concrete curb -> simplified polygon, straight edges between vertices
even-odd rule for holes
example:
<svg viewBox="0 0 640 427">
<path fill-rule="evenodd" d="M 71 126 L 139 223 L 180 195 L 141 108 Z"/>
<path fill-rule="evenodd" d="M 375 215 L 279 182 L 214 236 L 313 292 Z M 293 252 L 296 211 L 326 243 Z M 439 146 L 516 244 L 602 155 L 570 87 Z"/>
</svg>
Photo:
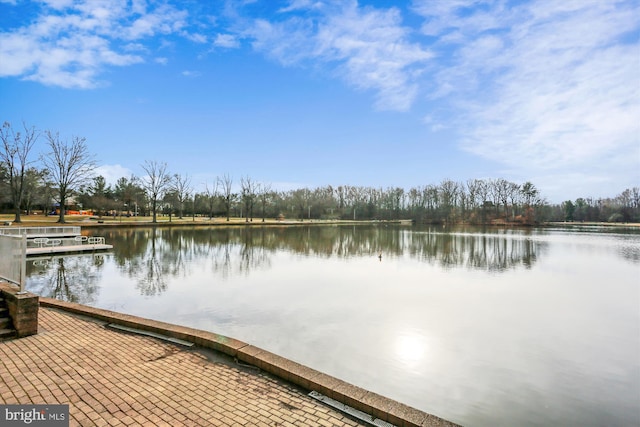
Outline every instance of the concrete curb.
<svg viewBox="0 0 640 427">
<path fill-rule="evenodd" d="M 193 343 L 201 347 L 212 349 L 236 358 L 240 361 L 256 366 L 273 375 L 310 391 L 316 391 L 339 402 L 399 427 L 421 427 L 456 426 L 458 425 L 369 391 L 241 341 L 221 335 L 192 328 L 179 326 L 107 310 L 95 308 L 79 304 L 41 297 L 40 305 L 94 318 L 103 321 L 164 335 Z"/>
</svg>

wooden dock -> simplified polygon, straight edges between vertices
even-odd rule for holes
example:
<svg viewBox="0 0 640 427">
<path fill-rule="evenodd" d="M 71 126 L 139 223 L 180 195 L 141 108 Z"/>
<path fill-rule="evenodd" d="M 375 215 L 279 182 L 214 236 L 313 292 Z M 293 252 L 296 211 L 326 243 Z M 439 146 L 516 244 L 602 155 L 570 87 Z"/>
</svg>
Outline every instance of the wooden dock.
<svg viewBox="0 0 640 427">
<path fill-rule="evenodd" d="M 84 244 L 80 245 L 49 246 L 39 247 L 28 247 L 26 250 L 26 255 L 31 256 L 49 254 L 74 253 L 97 251 L 105 251 L 113 248 L 113 245 L 103 244 Z"/>
</svg>

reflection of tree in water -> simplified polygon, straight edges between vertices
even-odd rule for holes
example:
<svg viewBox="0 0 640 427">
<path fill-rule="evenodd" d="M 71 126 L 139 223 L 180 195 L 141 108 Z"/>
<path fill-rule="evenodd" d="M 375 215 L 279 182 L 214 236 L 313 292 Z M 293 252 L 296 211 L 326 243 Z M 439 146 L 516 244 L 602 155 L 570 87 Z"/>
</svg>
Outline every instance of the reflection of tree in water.
<svg viewBox="0 0 640 427">
<path fill-rule="evenodd" d="M 271 264 L 269 254 L 275 251 L 273 233 L 269 230 L 262 227 L 249 227 L 238 229 L 227 228 L 220 231 L 218 236 L 210 236 L 210 250 L 207 256 L 211 259 L 213 268 L 215 274 L 220 274 L 222 278 L 226 279 L 233 275 L 246 275 L 262 268 L 268 268 Z"/>
<path fill-rule="evenodd" d="M 28 260 L 27 265 L 27 290 L 41 296 L 67 301 L 91 305 L 96 301 L 99 290 L 99 282 L 102 268 L 104 264 L 104 255 L 77 255 L 73 256 Z"/>
<path fill-rule="evenodd" d="M 252 271 L 270 266 L 269 250 L 265 247 L 268 243 L 264 227 L 254 231 L 253 233 L 250 229 L 246 229 L 243 238 L 243 243 L 240 249 L 240 256 L 239 273 L 248 274 Z"/>
<path fill-rule="evenodd" d="M 495 233 L 447 233 L 431 231 L 426 233 L 410 233 L 411 239 L 408 248 L 412 256 L 416 256 L 426 261 L 438 263 L 444 268 L 464 266 L 468 268 L 499 272 L 520 266 L 530 268 L 537 259 L 537 254 L 546 248 L 546 243 L 533 240 L 523 235 L 518 235 Z"/>
<path fill-rule="evenodd" d="M 635 264 L 640 263 L 640 246 L 637 245 L 636 241 L 637 233 L 629 232 L 625 234 L 619 234 L 615 236 L 617 243 L 618 253 L 620 257 Z"/>
<path fill-rule="evenodd" d="M 181 238 L 171 229 L 160 229 L 153 228 L 140 231 L 128 230 L 124 234 L 122 241 L 114 239 L 114 252 L 117 265 L 129 276 L 136 279 L 136 286 L 142 295 L 151 296 L 161 294 L 167 289 L 168 277 L 176 275 L 184 268 Z"/>
<path fill-rule="evenodd" d="M 187 266 L 197 260 L 219 251 L 220 245 L 220 239 L 218 235 L 199 228 L 170 227 L 172 228 L 146 228 L 128 229 L 121 232 L 115 231 L 105 237 L 114 242 L 114 257 L 119 268 L 137 281 L 136 287 L 142 295 L 151 296 L 160 294 L 167 290 L 168 283 L 170 278 L 183 277 L 189 273 Z"/>
<path fill-rule="evenodd" d="M 114 246 L 114 258 L 119 268 L 129 276 L 136 279 L 138 288 L 143 295 L 156 295 L 166 291 L 170 278 L 183 277 L 189 274 L 189 265 L 196 265 L 199 260 L 207 259 L 211 261 L 213 273 L 225 279 L 232 275 L 245 275 L 271 265 L 271 255 L 280 251 L 294 252 L 304 256 L 345 258 L 375 256 L 383 252 L 384 257 L 408 255 L 429 262 L 436 262 L 445 267 L 461 266 L 492 271 L 500 271 L 519 266 L 530 267 L 544 243 L 533 241 L 520 234 L 505 235 L 498 232 L 490 233 L 486 232 L 448 233 L 438 229 L 411 228 L 381 225 L 375 226 L 223 227 L 193 227 L 141 228 L 101 231 Z"/>
<path fill-rule="evenodd" d="M 528 268 L 536 261 L 538 253 L 546 247 L 546 243 L 533 240 L 522 234 L 507 234 L 500 232 L 478 233 L 476 229 L 469 232 L 444 232 L 440 229 L 427 229 L 398 227 L 382 225 L 369 227 L 360 226 L 348 227 L 302 227 L 295 229 L 287 229 L 283 237 L 289 244 L 288 248 L 307 255 L 345 258 L 377 255 L 381 252 L 385 257 L 409 255 L 430 262 L 436 262 L 446 268 L 460 266 L 491 271 L 501 271 L 520 266 Z"/>
<path fill-rule="evenodd" d="M 640 263 L 640 248 L 637 246 L 628 245 L 630 246 L 624 246 L 619 249 L 619 253 L 622 258 L 633 263 Z"/>
<path fill-rule="evenodd" d="M 163 262 L 158 255 L 158 249 L 159 243 L 154 235 L 151 239 L 150 249 L 146 257 L 141 258 L 135 270 L 135 276 L 138 280 L 136 286 L 143 295 L 150 296 L 161 294 L 167 289 L 167 281 L 164 269 L 169 265 Z"/>
</svg>

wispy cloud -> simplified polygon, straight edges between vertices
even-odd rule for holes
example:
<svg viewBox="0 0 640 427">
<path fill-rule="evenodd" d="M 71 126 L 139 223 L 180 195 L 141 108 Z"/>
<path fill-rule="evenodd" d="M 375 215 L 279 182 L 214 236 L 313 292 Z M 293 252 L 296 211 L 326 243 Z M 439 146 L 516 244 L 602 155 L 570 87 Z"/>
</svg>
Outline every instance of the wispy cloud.
<svg viewBox="0 0 640 427">
<path fill-rule="evenodd" d="M 281 13 L 291 12 L 294 11 L 312 9 L 321 9 L 323 6 L 323 2 L 316 0 L 292 0 L 289 5 L 278 10 Z"/>
<path fill-rule="evenodd" d="M 131 170 L 119 164 L 115 164 L 113 165 L 102 165 L 96 168 L 96 176 L 103 176 L 108 185 L 115 185 L 120 178 L 125 177 L 130 177 L 134 175 Z"/>
<path fill-rule="evenodd" d="M 197 71 L 185 70 L 181 72 L 181 74 L 182 76 L 190 78 L 195 78 L 201 76 L 201 73 Z"/>
<path fill-rule="evenodd" d="M 404 111 L 410 108 L 418 93 L 418 76 L 422 73 L 424 64 L 434 56 L 429 50 L 411 41 L 412 30 L 402 25 L 402 17 L 398 9 L 377 9 L 360 6 L 354 1 L 316 2 L 298 1 L 281 10 L 282 14 L 273 20 L 255 19 L 245 31 L 245 36 L 253 40 L 253 47 L 265 53 L 287 66 L 293 65 L 314 64 L 328 67 L 350 85 L 359 89 L 373 91 L 376 95 L 376 105 L 379 109 Z M 307 14 L 290 16 L 283 12 L 306 9 Z"/>
<path fill-rule="evenodd" d="M 237 48 L 241 45 L 236 35 L 228 34 L 217 34 L 213 44 L 217 47 L 228 48 Z"/>
<path fill-rule="evenodd" d="M 186 38 L 196 43 L 203 44 L 208 42 L 208 39 L 206 35 L 198 33 L 193 33 L 185 32 L 184 35 Z"/>
<path fill-rule="evenodd" d="M 132 46 L 140 46 L 136 41 L 159 34 L 167 34 L 178 31 L 184 26 L 185 13 L 167 5 L 152 7 L 142 2 L 125 2 L 113 0 L 70 1 L 64 0 L 46 0 L 40 14 L 32 24 L 7 32 L 0 32 L 0 77 L 14 76 L 47 84 L 70 88 L 91 88 L 99 84 L 99 74 L 105 66 L 125 66 L 145 61 L 140 54 L 131 54 Z"/>
<path fill-rule="evenodd" d="M 457 125 L 461 131 L 463 148 L 480 156 L 529 171 L 564 171 L 567 175 L 590 166 L 593 173 L 600 173 L 598 162 L 618 165 L 621 173 L 627 174 L 636 167 L 640 142 L 640 82 L 638 63 L 640 49 L 637 41 L 639 7 L 637 2 L 621 1 L 604 2 L 587 0 L 572 2 L 538 1 L 524 3 L 508 10 L 501 1 L 468 1 L 434 2 L 414 1 L 414 9 L 426 19 L 422 31 L 439 39 L 434 48 L 453 51 L 448 62 L 436 74 L 433 95 L 446 100 L 458 113 Z M 481 12 L 469 14 L 466 7 L 481 3 Z M 628 152 L 630 156 L 613 158 L 612 152 Z"/>
</svg>

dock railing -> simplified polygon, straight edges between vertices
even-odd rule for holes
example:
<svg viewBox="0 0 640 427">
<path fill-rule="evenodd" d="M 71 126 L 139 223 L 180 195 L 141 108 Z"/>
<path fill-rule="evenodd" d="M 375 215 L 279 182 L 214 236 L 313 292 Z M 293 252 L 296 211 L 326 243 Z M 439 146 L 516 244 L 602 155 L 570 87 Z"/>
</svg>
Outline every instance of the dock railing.
<svg viewBox="0 0 640 427">
<path fill-rule="evenodd" d="M 24 291 L 26 275 L 26 255 L 27 239 L 26 234 L 19 235 L 9 234 L 0 234 L 0 278 L 1 278 L 20 287 L 20 292 Z"/>
<path fill-rule="evenodd" d="M 48 237 L 54 237 L 75 236 L 81 234 L 81 226 L 45 226 L 43 227 L 0 227 L 0 235 L 21 235 L 26 234 L 27 238 Z"/>
<path fill-rule="evenodd" d="M 104 237 L 90 236 L 80 236 L 55 238 L 43 237 L 39 237 L 27 240 L 27 247 L 32 248 L 37 247 L 37 248 L 61 246 L 70 247 L 84 245 L 103 245 L 106 243 Z"/>
</svg>

